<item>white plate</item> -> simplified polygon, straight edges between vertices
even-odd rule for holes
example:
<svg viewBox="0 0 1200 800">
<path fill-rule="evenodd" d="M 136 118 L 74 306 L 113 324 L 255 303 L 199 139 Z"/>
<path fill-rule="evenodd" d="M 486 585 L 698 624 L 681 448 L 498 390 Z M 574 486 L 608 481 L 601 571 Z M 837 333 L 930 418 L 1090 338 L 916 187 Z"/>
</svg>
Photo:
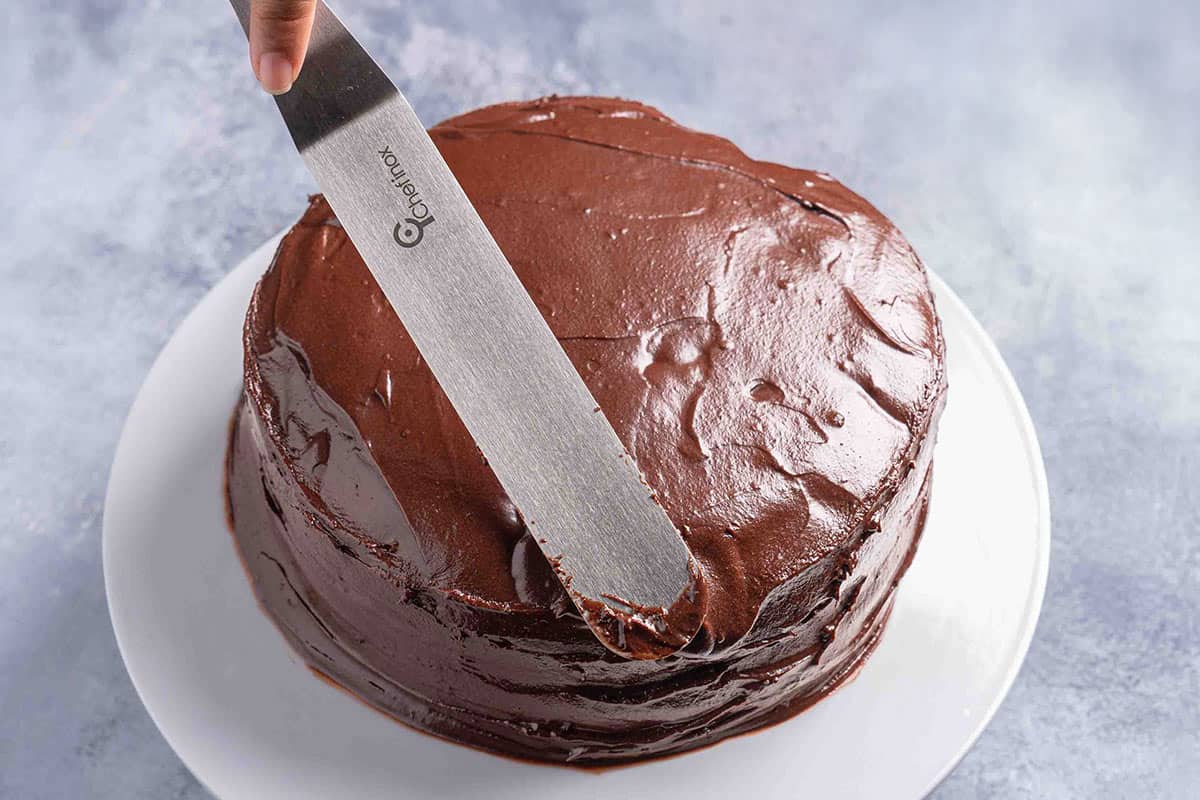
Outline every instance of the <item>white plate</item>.
<svg viewBox="0 0 1200 800">
<path fill-rule="evenodd" d="M 916 798 L 930 791 L 968 749 L 1006 695 L 1027 649 L 1042 600 L 1049 554 L 1049 508 L 1042 459 L 1024 403 L 995 347 L 958 298 L 938 278 L 933 281 L 948 343 L 950 394 L 936 449 L 933 509 L 916 559 L 905 579 L 881 645 L 854 682 L 791 721 L 684 756 L 596 773 L 516 762 L 440 741 L 393 722 L 311 675 L 257 606 L 226 527 L 221 493 L 225 431 L 241 382 L 241 327 L 251 289 L 270 261 L 278 236 L 244 261 L 193 310 L 160 354 L 131 409 L 114 461 L 106 501 L 103 536 L 107 596 L 117 640 L 136 689 L 164 736 L 197 778 L 221 798 L 495 798 L 613 798 L 647 796 L 735 797 Z"/>
</svg>

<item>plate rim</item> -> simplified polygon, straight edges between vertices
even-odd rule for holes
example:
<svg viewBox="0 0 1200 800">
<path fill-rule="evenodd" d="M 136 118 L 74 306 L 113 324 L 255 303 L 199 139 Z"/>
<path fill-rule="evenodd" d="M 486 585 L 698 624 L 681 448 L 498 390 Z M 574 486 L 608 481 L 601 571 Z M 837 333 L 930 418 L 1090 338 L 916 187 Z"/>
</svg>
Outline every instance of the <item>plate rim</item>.
<svg viewBox="0 0 1200 800">
<path fill-rule="evenodd" d="M 1022 433 L 1022 446 L 1031 465 L 1037 508 L 1037 548 L 1034 560 L 1034 584 L 1027 598 L 1020 639 L 1015 650 L 1016 656 L 1009 665 L 999 691 L 974 730 L 959 750 L 924 790 L 924 798 L 935 791 L 972 749 L 1005 700 L 1025 664 L 1041 616 L 1048 579 L 1051 547 L 1052 526 L 1048 479 L 1039 438 L 1023 395 L 1007 363 L 995 342 L 956 291 L 932 269 L 926 266 L 930 282 L 935 289 L 936 303 L 951 305 L 967 325 L 974 339 L 982 346 L 989 367 L 1002 384 L 1007 403 L 1013 411 Z"/>
<path fill-rule="evenodd" d="M 996 694 L 974 729 L 922 791 L 923 798 L 933 792 L 969 753 L 1003 704 L 1023 667 L 1039 623 L 1048 581 L 1052 526 L 1048 481 L 1040 441 L 1022 392 L 997 345 L 960 296 L 934 270 L 925 267 L 939 307 L 949 305 L 965 323 L 971 339 L 980 345 L 986 364 L 1003 389 L 1005 401 L 1021 431 L 1022 448 L 1030 468 L 1036 504 L 1036 550 L 1033 560 L 1033 579 L 1025 601 L 1018 641 Z M 112 564 L 114 535 L 110 512 L 118 483 L 117 476 L 128 469 L 129 429 L 147 400 L 146 391 L 178 342 L 195 323 L 205 308 L 247 263 L 275 250 L 290 226 L 273 235 L 243 257 L 214 284 L 186 314 L 163 344 L 142 380 L 122 424 L 106 485 L 102 522 L 101 551 L 106 603 L 119 654 L 138 698 L 160 734 L 193 777 L 214 797 L 218 796 L 182 749 L 145 695 L 129 656 L 129 636 L 114 609 L 114 585 Z M 943 308 L 939 308 L 939 316 L 945 317 Z"/>
</svg>

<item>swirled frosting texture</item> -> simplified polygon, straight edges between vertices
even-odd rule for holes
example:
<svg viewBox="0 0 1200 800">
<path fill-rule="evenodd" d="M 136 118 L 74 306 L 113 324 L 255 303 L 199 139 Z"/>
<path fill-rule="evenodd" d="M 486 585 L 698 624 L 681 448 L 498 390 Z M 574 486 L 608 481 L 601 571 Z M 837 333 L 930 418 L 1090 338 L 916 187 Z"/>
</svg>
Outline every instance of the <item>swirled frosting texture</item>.
<svg viewBox="0 0 1200 800">
<path fill-rule="evenodd" d="M 420 728 L 498 751 L 539 758 L 602 763 L 684 750 L 797 712 L 852 673 L 876 641 L 924 522 L 935 424 L 944 396 L 943 343 L 924 269 L 905 239 L 878 211 L 827 175 L 751 160 L 726 140 L 682 128 L 647 105 L 599 98 L 551 98 L 479 109 L 436 126 L 432 137 L 696 558 L 709 599 L 702 631 L 684 653 L 654 662 L 624 662 L 604 650 L 574 613 L 513 508 L 323 198 L 314 198 L 256 291 L 246 327 L 246 393 L 230 438 L 229 497 L 236 537 L 264 606 L 311 664 L 366 700 Z"/>
</svg>

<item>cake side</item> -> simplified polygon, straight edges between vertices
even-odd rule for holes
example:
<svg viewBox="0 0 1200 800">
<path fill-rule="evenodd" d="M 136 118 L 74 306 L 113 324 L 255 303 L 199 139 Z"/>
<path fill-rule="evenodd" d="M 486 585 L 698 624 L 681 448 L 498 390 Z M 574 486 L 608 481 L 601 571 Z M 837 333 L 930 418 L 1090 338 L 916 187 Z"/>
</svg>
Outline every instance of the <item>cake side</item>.
<svg viewBox="0 0 1200 800">
<path fill-rule="evenodd" d="M 482 109 L 434 128 L 434 139 L 697 558 L 710 594 L 710 617 L 689 651 L 662 661 L 631 665 L 607 654 L 581 623 L 326 204 L 316 198 L 257 289 L 247 320 L 246 401 L 240 408 L 230 446 L 230 503 L 239 545 L 264 606 L 312 664 L 381 708 L 423 729 L 496 750 L 540 758 L 601 762 L 684 750 L 798 711 L 854 670 L 876 638 L 924 522 L 935 421 L 944 392 L 942 342 L 923 269 L 897 231 L 868 204 L 825 176 L 751 161 L 723 140 L 683 129 L 643 105 L 592 98 L 562 98 Z"/>
</svg>

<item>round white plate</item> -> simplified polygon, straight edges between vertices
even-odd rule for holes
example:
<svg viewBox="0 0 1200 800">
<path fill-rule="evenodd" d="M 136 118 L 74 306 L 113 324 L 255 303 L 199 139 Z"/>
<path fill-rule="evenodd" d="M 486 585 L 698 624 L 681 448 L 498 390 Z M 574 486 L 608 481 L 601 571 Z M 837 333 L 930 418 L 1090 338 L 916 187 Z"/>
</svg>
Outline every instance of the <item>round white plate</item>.
<svg viewBox="0 0 1200 800">
<path fill-rule="evenodd" d="M 224 520 L 222 470 L 227 426 L 241 383 L 241 327 L 251 290 L 275 251 L 277 236 L 244 261 L 195 308 L 160 354 L 131 409 L 114 461 L 106 501 L 102 541 L 108 601 L 119 646 L 138 692 L 164 736 L 200 781 L 225 800 L 327 798 L 612 798 L 650 796 L 789 798 L 796 797 L 918 798 L 931 790 L 969 748 L 1009 689 L 1029 644 L 1043 596 L 1049 554 L 1049 510 L 1042 459 L 1024 403 L 995 347 L 958 298 L 936 277 L 933 281 L 948 343 L 950 394 L 936 451 L 933 507 L 917 558 L 900 588 L 891 621 L 877 651 L 852 683 L 791 721 L 684 756 L 599 772 L 527 764 L 485 754 L 414 732 L 365 706 L 310 674 L 256 604 Z"/>
</svg>

